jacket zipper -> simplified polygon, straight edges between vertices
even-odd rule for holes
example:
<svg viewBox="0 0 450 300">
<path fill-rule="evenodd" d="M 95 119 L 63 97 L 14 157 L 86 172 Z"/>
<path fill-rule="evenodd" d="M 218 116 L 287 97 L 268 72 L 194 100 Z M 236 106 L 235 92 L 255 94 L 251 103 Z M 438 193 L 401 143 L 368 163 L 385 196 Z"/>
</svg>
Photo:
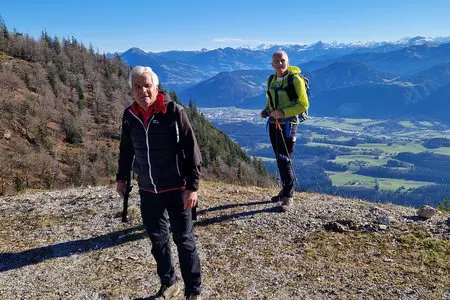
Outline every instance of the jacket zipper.
<svg viewBox="0 0 450 300">
<path fill-rule="evenodd" d="M 178 125 L 178 122 L 175 122 L 176 136 L 177 149 L 178 147 L 179 149 L 180 137 Z M 178 159 L 179 155 L 177 152 L 176 157 L 176 164 L 178 175 L 181 176 L 181 174 L 179 168 L 179 164 Z"/>
<path fill-rule="evenodd" d="M 154 188 L 154 192 L 157 193 L 156 185 L 155 185 L 151 172 L 150 152 L 149 147 L 148 134 L 148 130 L 151 123 L 155 116 L 154 114 L 149 121 L 147 128 L 145 128 L 145 126 L 141 120 L 135 115 L 134 115 L 132 111 L 130 109 L 130 112 L 142 125 L 144 129 L 146 137 L 147 155 L 148 162 L 149 166 L 149 171 L 148 169 L 150 179 L 152 184 Z"/>
</svg>

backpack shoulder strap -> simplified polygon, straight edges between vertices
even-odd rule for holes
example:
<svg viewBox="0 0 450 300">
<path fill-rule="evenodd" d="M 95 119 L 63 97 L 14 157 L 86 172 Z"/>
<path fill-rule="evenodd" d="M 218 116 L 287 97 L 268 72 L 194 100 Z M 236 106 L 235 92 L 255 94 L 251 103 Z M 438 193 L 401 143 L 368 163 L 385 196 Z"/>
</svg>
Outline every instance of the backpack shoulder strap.
<svg viewBox="0 0 450 300">
<path fill-rule="evenodd" d="M 302 74 L 299 74 L 299 76 L 303 79 L 305 86 L 306 91 L 308 98 L 310 95 L 309 79 L 307 77 Z"/>
<path fill-rule="evenodd" d="M 285 89 L 286 92 L 291 102 L 292 101 L 296 101 L 298 98 L 297 92 L 296 92 L 294 84 L 293 79 L 295 75 L 293 74 L 289 74 L 287 78 L 287 85 Z"/>
<path fill-rule="evenodd" d="M 293 79 L 295 75 L 291 74 L 289 74 L 288 77 L 288 81 L 287 86 L 285 89 L 286 93 L 287 91 L 288 96 L 291 101 L 296 101 L 298 98 L 298 96 L 294 86 Z M 302 79 L 303 79 L 305 85 L 306 91 L 308 97 L 310 96 L 309 79 L 305 76 L 302 74 L 296 74 Z"/>
<path fill-rule="evenodd" d="M 271 74 L 268 79 L 267 82 L 267 91 L 269 91 L 270 85 L 273 80 L 274 76 L 274 74 Z"/>
</svg>

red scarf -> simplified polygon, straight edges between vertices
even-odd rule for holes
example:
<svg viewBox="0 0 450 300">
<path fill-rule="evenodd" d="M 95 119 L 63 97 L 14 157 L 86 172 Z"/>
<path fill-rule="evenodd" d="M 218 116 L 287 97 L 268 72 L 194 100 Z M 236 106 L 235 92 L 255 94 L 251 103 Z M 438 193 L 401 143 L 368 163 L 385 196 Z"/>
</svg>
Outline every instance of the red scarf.
<svg viewBox="0 0 450 300">
<path fill-rule="evenodd" d="M 160 93 L 158 93 L 156 100 L 148 107 L 146 111 L 135 101 L 132 105 L 131 107 L 131 111 L 142 119 L 144 123 L 144 126 L 147 127 L 149 121 L 153 115 L 160 112 L 164 114 L 166 113 L 166 107 L 164 104 L 164 94 Z"/>
</svg>

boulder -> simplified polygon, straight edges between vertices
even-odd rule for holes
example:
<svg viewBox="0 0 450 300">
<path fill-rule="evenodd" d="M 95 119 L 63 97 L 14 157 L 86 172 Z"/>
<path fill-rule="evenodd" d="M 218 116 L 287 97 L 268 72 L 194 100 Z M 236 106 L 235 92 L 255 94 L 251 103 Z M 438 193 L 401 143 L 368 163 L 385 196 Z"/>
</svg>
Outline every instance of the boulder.
<svg viewBox="0 0 450 300">
<path fill-rule="evenodd" d="M 437 212 L 438 211 L 434 208 L 428 205 L 424 205 L 417 210 L 417 215 L 424 218 L 430 218 L 436 214 Z"/>
<path fill-rule="evenodd" d="M 3 137 L 8 140 L 10 139 L 12 135 L 11 132 L 12 131 L 7 130 L 4 132 L 4 136 Z"/>
</svg>

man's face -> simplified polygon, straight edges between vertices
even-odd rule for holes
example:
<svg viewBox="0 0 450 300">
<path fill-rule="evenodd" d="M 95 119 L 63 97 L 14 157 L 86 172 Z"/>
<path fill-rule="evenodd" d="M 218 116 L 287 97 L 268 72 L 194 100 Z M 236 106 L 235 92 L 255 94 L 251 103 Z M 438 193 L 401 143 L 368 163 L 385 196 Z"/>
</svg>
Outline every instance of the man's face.
<svg viewBox="0 0 450 300">
<path fill-rule="evenodd" d="M 156 100 L 158 92 L 157 86 L 152 83 L 151 75 L 148 73 L 141 74 L 137 74 L 133 75 L 132 80 L 132 90 L 134 99 L 138 104 L 138 105 L 144 109 L 146 109 Z"/>
<path fill-rule="evenodd" d="M 288 69 L 289 64 L 288 63 L 288 59 L 286 55 L 284 54 L 275 54 L 272 59 L 272 66 L 275 70 L 278 75 L 281 75 L 287 71 Z"/>
</svg>

